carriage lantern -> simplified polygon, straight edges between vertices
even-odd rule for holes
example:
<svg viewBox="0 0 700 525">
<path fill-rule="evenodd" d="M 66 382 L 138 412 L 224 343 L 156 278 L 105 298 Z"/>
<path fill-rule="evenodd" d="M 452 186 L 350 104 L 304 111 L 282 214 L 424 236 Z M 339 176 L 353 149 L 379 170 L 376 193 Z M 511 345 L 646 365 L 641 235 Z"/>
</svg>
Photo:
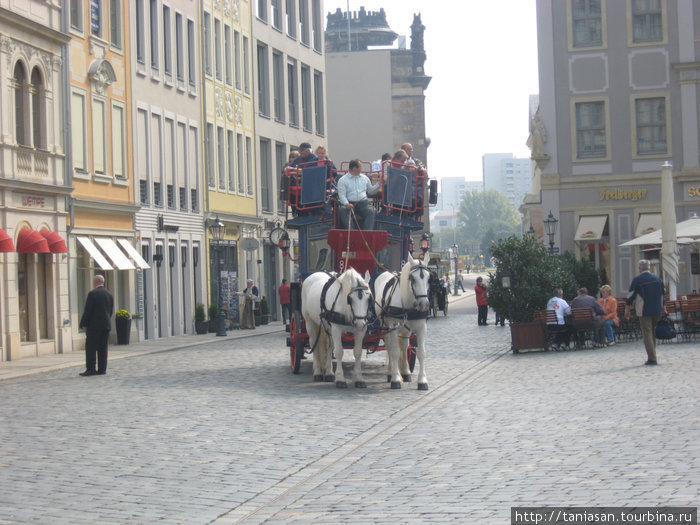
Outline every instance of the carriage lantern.
<svg viewBox="0 0 700 525">
<path fill-rule="evenodd" d="M 423 254 L 427 253 L 430 249 L 430 238 L 429 234 L 426 232 L 422 234 L 422 235 L 420 243 L 420 247 Z"/>
</svg>

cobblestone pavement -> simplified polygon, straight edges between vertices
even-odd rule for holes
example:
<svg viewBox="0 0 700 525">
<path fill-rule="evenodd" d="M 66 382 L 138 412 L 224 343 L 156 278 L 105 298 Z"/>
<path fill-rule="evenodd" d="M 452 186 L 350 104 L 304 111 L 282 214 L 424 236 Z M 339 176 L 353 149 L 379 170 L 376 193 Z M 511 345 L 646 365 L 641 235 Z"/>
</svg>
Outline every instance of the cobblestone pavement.
<svg viewBox="0 0 700 525">
<path fill-rule="evenodd" d="M 81 378 L 76 368 L 0 381 L 0 523 L 105 524 L 119 523 L 218 524 L 243 523 L 508 523 L 511 505 L 697 505 L 700 500 L 700 417 L 698 413 L 700 349 L 690 344 L 669 344 L 659 347 L 659 367 L 643 367 L 645 355 L 641 342 L 604 349 L 574 352 L 511 354 L 507 327 L 478 327 L 470 293 L 450 306 L 448 316 L 430 320 L 427 366 L 430 391 L 417 391 L 415 382 L 393 392 L 386 382 L 383 351 L 362 359 L 368 389 L 337 390 L 332 384 L 312 382 L 309 358 L 299 375 L 291 375 L 284 333 L 276 333 L 113 361 L 106 376 Z"/>
</svg>

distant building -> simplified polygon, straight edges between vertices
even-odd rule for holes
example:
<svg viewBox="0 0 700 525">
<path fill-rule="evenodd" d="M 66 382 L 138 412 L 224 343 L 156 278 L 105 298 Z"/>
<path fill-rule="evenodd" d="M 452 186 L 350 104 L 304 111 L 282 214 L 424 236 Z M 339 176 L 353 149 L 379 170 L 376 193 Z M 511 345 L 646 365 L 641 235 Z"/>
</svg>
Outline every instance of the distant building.
<svg viewBox="0 0 700 525">
<path fill-rule="evenodd" d="M 524 196 L 531 192 L 532 182 L 531 158 L 517 158 L 511 153 L 490 153 L 482 155 L 484 190 L 492 189 L 504 194 L 516 209 L 521 206 Z"/>
<path fill-rule="evenodd" d="M 436 207 L 439 210 L 451 211 L 453 207 L 458 210 L 465 193 L 475 190 L 478 191 L 483 191 L 483 181 L 465 181 L 464 177 L 443 177 L 440 181 L 440 187 L 438 199 L 438 203 Z"/>
</svg>

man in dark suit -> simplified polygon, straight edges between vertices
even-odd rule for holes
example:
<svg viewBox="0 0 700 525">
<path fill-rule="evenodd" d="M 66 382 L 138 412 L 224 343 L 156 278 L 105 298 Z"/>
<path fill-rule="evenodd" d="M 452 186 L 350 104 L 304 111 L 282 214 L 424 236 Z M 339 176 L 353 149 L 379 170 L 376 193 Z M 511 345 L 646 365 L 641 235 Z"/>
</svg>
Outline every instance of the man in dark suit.
<svg viewBox="0 0 700 525">
<path fill-rule="evenodd" d="M 104 286 L 104 276 L 96 275 L 93 281 L 93 290 L 89 292 L 86 301 L 83 315 L 80 321 L 80 328 L 86 331 L 86 370 L 79 375 L 83 376 L 106 375 L 109 333 L 111 328 L 111 319 L 113 312 L 113 296 Z M 97 354 L 97 370 L 95 367 L 96 361 Z"/>
</svg>

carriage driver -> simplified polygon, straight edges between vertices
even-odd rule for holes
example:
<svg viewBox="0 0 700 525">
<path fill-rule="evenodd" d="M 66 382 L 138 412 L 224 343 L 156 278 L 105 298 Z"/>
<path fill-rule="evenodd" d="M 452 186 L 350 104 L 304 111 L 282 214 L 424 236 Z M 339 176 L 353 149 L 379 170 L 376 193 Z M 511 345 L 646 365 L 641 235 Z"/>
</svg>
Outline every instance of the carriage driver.
<svg viewBox="0 0 700 525">
<path fill-rule="evenodd" d="M 339 227 L 347 230 L 351 213 L 350 209 L 354 211 L 355 216 L 362 230 L 374 230 L 375 212 L 367 196 L 376 194 L 381 186 L 381 179 L 374 185 L 372 185 L 370 179 L 365 175 L 361 173 L 361 163 L 359 159 L 354 159 L 349 162 L 349 169 L 347 173 L 339 179 L 337 185 L 339 201 L 341 205 L 338 209 L 339 223 Z"/>
</svg>

